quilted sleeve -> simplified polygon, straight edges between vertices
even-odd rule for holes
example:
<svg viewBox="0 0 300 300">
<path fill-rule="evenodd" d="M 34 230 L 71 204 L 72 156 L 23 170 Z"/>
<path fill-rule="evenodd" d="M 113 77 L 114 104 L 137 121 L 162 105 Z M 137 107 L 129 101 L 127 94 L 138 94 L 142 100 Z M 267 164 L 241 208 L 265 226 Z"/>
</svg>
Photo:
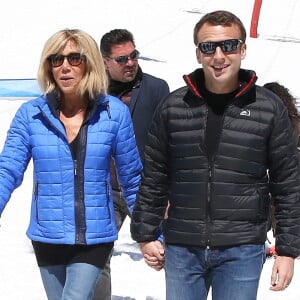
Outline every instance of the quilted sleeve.
<svg viewBox="0 0 300 300">
<path fill-rule="evenodd" d="M 136 199 L 136 194 L 138 190 L 140 179 L 140 175 L 142 170 L 142 166 L 137 147 L 135 139 L 133 127 L 131 117 L 128 109 L 124 104 L 123 110 L 120 114 L 120 125 L 115 146 L 114 157 L 118 176 L 118 180 L 122 190 L 125 201 L 126 200 L 128 207 L 131 212 Z"/>
<path fill-rule="evenodd" d="M 7 134 L 6 140 L 0 157 L 0 215 L 10 198 L 11 194 L 22 182 L 24 173 L 27 167 L 31 157 L 30 142 L 30 135 L 28 126 L 29 122 L 27 117 L 28 113 L 27 108 L 28 106 L 26 102 L 19 109 L 13 119 Z"/>
</svg>

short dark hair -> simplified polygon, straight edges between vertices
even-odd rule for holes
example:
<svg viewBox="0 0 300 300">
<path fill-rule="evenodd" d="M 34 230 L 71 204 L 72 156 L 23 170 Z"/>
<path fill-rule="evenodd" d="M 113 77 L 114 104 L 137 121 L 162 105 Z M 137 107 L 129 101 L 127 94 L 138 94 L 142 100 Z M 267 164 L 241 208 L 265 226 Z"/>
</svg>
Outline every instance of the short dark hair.
<svg viewBox="0 0 300 300">
<path fill-rule="evenodd" d="M 197 46 L 199 42 L 197 39 L 197 35 L 202 26 L 206 23 L 210 24 L 214 26 L 220 25 L 229 27 L 233 25 L 231 24 L 236 24 L 239 28 L 241 32 L 241 36 L 239 38 L 243 40 L 244 42 L 246 39 L 246 31 L 244 26 L 242 22 L 237 16 L 232 13 L 228 11 L 220 10 L 212 12 L 211 12 L 204 15 L 198 22 L 195 26 L 193 35 L 194 43 Z"/>
<path fill-rule="evenodd" d="M 115 29 L 110 31 L 103 35 L 100 41 L 100 48 L 101 54 L 105 57 L 109 56 L 111 54 L 111 50 L 112 46 L 125 43 L 126 42 L 132 42 L 135 47 L 135 45 L 134 38 L 132 33 L 125 29 Z"/>
</svg>

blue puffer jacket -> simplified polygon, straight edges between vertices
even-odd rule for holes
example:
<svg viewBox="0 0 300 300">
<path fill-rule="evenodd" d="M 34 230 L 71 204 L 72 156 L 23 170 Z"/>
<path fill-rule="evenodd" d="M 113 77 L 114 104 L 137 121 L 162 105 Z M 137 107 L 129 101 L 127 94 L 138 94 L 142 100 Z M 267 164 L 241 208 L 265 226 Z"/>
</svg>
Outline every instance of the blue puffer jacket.
<svg viewBox="0 0 300 300">
<path fill-rule="evenodd" d="M 33 193 L 30 224 L 27 233 L 29 238 L 36 241 L 59 244 L 94 244 L 115 241 L 117 237 L 111 193 L 111 182 L 109 168 L 111 154 L 115 160 L 118 171 L 119 181 L 130 211 L 134 204 L 142 167 L 137 149 L 129 110 L 121 101 L 111 96 L 100 96 L 98 100 L 92 102 L 90 112 L 79 133 L 79 142 L 77 154 L 77 160 L 73 160 L 71 152 L 64 127 L 57 116 L 58 100 L 52 95 L 48 95 L 47 99 L 43 96 L 25 103 L 18 110 L 11 124 L 3 150 L 0 156 L 0 215 L 14 190 L 21 184 L 23 176 L 29 162 L 32 157 L 34 166 L 34 189 Z"/>
</svg>

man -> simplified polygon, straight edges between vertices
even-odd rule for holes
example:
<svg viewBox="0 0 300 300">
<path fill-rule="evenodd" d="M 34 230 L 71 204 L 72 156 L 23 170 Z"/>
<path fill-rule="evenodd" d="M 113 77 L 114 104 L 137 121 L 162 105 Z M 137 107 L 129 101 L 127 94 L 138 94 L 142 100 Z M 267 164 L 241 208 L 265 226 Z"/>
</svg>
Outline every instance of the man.
<svg viewBox="0 0 300 300">
<path fill-rule="evenodd" d="M 142 180 L 132 217 L 131 231 L 133 239 L 139 242 L 143 253 L 151 255 L 157 252 L 154 242 L 158 225 L 163 221 L 166 208 L 169 202 L 168 217 L 163 224 L 165 244 L 166 300 L 205 299 L 211 287 L 213 300 L 255 300 L 265 256 L 265 245 L 271 194 L 275 200 L 277 225 L 276 238 L 276 249 L 278 253 L 271 275 L 271 290 L 284 290 L 289 284 L 293 276 L 294 259 L 300 253 L 300 229 L 299 172 L 295 141 L 286 108 L 277 96 L 265 89 L 255 85 L 256 77 L 255 72 L 239 68 L 246 54 L 246 31 L 240 19 L 226 10 L 205 14 L 193 29 L 197 60 L 203 67 L 184 77 L 187 85 L 170 94 L 158 107 L 150 129 L 146 146 Z M 157 259 L 151 266 L 156 267 L 162 257 L 156 254 Z"/>
<path fill-rule="evenodd" d="M 109 84 L 108 93 L 117 97 L 127 105 L 131 113 L 137 144 L 142 162 L 143 158 L 144 146 L 146 142 L 148 130 L 153 117 L 154 112 L 159 102 L 169 94 L 169 87 L 165 80 L 144 73 L 138 63 L 139 52 L 136 48 L 132 33 L 125 29 L 115 29 L 103 35 L 100 42 L 100 48 L 109 78 Z M 115 210 L 115 217 L 118 230 L 120 229 L 126 217 L 129 213 L 120 190 L 113 162 L 111 170 L 112 176 L 113 195 Z M 111 299 L 110 258 L 97 285 L 94 297 L 94 300 Z M 160 242 L 156 240 L 156 245 L 161 252 L 164 251 Z"/>
</svg>

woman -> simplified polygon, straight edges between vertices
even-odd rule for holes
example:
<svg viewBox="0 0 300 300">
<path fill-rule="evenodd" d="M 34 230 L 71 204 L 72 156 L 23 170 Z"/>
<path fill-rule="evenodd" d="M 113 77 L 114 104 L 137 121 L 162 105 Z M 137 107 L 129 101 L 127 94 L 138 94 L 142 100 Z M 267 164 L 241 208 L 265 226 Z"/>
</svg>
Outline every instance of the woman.
<svg viewBox="0 0 300 300">
<path fill-rule="evenodd" d="M 285 105 L 287 109 L 294 133 L 295 138 L 297 143 L 298 143 L 300 132 L 299 124 L 300 120 L 300 117 L 298 112 L 296 103 L 296 99 L 290 92 L 288 88 L 284 86 L 277 82 L 269 82 L 265 84 L 264 83 L 264 87 L 276 94 L 282 101 Z"/>
<path fill-rule="evenodd" d="M 296 103 L 296 99 L 290 92 L 288 88 L 278 82 L 274 81 L 275 82 L 269 82 L 264 84 L 263 87 L 271 91 L 279 97 L 287 108 L 288 115 L 291 122 L 296 143 L 299 145 L 299 140 L 300 130 L 299 126 L 300 118 L 297 108 Z M 273 204 L 274 199 L 272 199 L 270 220 L 271 224 L 270 225 L 275 237 L 276 225 L 275 212 L 275 208 Z M 277 254 L 275 250 L 275 246 L 267 246 L 267 256 L 276 256 Z M 299 151 L 299 146 L 298 149 Z"/>
<path fill-rule="evenodd" d="M 141 164 L 135 141 L 130 115 L 127 107 L 116 98 L 106 95 L 107 81 L 103 60 L 95 40 L 83 31 L 66 29 L 56 33 L 48 39 L 42 52 L 38 74 L 38 81 L 44 93 L 38 98 L 23 104 L 17 112 L 12 122 L 0 159 L 0 214 L 7 203 L 13 190 L 21 184 L 24 173 L 32 157 L 34 166 L 34 186 L 30 222 L 27 234 L 32 242 L 42 279 L 49 300 L 68 299 L 77 300 L 92 299 L 94 288 L 117 237 L 111 193 L 111 182 L 109 170 L 111 155 L 115 161 L 123 193 L 130 211 L 133 206 L 140 178 Z"/>
</svg>

